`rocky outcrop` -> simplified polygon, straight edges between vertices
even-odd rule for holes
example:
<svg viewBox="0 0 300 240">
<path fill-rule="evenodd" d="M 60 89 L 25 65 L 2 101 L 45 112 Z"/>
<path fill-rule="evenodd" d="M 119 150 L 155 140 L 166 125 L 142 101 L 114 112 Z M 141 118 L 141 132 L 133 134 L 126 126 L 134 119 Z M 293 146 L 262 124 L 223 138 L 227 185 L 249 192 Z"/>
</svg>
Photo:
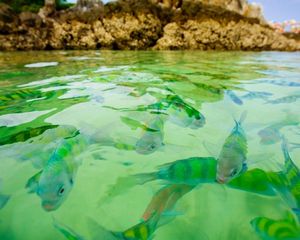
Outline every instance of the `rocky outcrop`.
<svg viewBox="0 0 300 240">
<path fill-rule="evenodd" d="M 47 7 L 40 10 L 39 14 L 24 12 L 18 15 L 14 13 L 7 5 L 0 5 L 0 50 L 87 49 L 189 49 L 212 50 L 270 50 L 291 51 L 300 50 L 300 45 L 299 41 L 294 40 L 274 31 L 271 27 L 266 24 L 259 9 L 252 5 L 247 4 L 246 0 L 120 0 L 104 6 L 98 3 L 89 8 L 82 8 L 76 7 L 68 10 L 54 11 Z"/>
</svg>

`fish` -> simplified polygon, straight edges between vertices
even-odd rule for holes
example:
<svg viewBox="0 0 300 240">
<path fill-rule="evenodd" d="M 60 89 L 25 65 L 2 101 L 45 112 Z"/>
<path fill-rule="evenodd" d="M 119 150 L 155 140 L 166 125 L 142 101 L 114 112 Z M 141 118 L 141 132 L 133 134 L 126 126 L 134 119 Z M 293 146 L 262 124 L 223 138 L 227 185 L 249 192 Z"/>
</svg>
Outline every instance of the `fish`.
<svg viewBox="0 0 300 240">
<path fill-rule="evenodd" d="M 212 157 L 193 157 L 184 159 L 162 165 L 158 167 L 158 171 L 149 173 L 143 173 L 134 175 L 135 178 L 137 178 L 137 184 L 143 184 L 150 181 L 157 180 L 163 180 L 169 183 L 185 184 L 192 185 L 196 185 L 200 183 L 214 183 L 216 178 L 216 172 L 217 160 Z"/>
<path fill-rule="evenodd" d="M 261 139 L 260 142 L 261 144 L 268 145 L 273 144 L 279 141 L 280 141 L 281 137 L 280 136 L 280 131 L 281 125 L 279 125 L 275 124 L 267 127 L 259 131 L 258 134 Z"/>
<path fill-rule="evenodd" d="M 295 149 L 300 148 L 300 143 L 290 143 L 291 147 L 290 148 L 291 150 Z"/>
<path fill-rule="evenodd" d="M 10 198 L 10 195 L 8 195 L 0 193 L 0 209 L 4 208 L 5 204 L 6 205 Z M 0 191 L 2 188 L 2 179 L 0 179 Z"/>
<path fill-rule="evenodd" d="M 262 129 L 258 132 L 258 134 L 260 138 L 260 143 L 266 145 L 273 144 L 281 141 L 281 137 L 280 130 L 285 127 L 288 126 L 298 125 L 299 124 L 299 120 L 297 115 L 294 115 L 290 113 L 287 113 L 287 118 L 282 121 L 276 122 Z"/>
<path fill-rule="evenodd" d="M 300 95 L 292 95 L 288 96 L 280 98 L 274 100 L 270 100 L 265 103 L 276 104 L 291 103 L 296 102 L 300 97 Z"/>
<path fill-rule="evenodd" d="M 284 190 L 279 189 L 279 191 L 287 202 L 292 210 L 298 215 L 300 221 L 300 171 L 291 158 L 288 149 L 287 145 L 287 141 L 283 135 L 282 137 L 282 142 L 281 146 L 284 157 L 284 168 L 281 175 L 280 174 L 283 184 L 284 182 Z"/>
<path fill-rule="evenodd" d="M 79 166 L 81 163 L 78 157 L 82 152 L 86 146 L 85 141 L 81 140 L 80 135 L 76 135 L 78 136 L 72 138 L 66 139 L 62 139 L 55 150 L 50 157 L 43 169 L 41 170 L 29 179 L 25 187 L 28 189 L 29 193 L 37 193 L 41 200 L 41 204 L 43 209 L 47 211 L 53 211 L 59 208 L 66 199 L 73 187 L 74 183 L 74 179 Z"/>
<path fill-rule="evenodd" d="M 159 113 L 155 118 L 151 120 L 147 126 L 143 131 L 141 138 L 138 139 L 135 145 L 135 149 L 137 153 L 145 155 L 151 154 L 158 150 L 158 149 L 164 145 L 163 141 L 164 137 L 164 130 L 163 132 L 164 124 L 164 118 Z"/>
<path fill-rule="evenodd" d="M 225 92 L 235 104 L 239 105 L 243 105 L 243 103 L 242 99 L 237 96 L 232 90 L 226 90 Z"/>
<path fill-rule="evenodd" d="M 267 80 L 263 82 L 267 83 L 280 86 L 295 87 L 300 87 L 300 83 L 298 82 L 292 82 L 284 80 Z"/>
<path fill-rule="evenodd" d="M 177 201 L 186 194 L 192 190 L 195 186 L 191 185 L 183 184 L 171 184 L 164 187 L 157 192 L 155 193 L 143 214 L 142 217 L 143 220 L 146 221 L 155 213 L 163 214 L 164 212 L 168 212 L 168 213 L 172 212 L 173 209 Z"/>
<path fill-rule="evenodd" d="M 164 114 L 169 115 L 169 120 L 173 123 L 179 126 L 184 127 L 188 127 L 192 129 L 197 129 L 204 126 L 205 122 L 205 118 L 203 114 L 202 114 L 196 109 L 188 104 L 181 98 L 177 95 L 173 95 L 169 94 L 166 97 L 155 103 L 147 105 L 140 105 L 134 108 L 117 108 L 109 106 L 104 106 L 104 107 L 115 110 L 122 111 L 139 111 L 143 112 L 147 111 L 153 114 Z"/>
<path fill-rule="evenodd" d="M 135 174 L 123 177 L 119 177 L 115 183 L 109 187 L 106 193 L 105 197 L 99 200 L 99 204 L 101 204 L 108 199 L 117 196 L 126 192 L 131 188 L 138 185 L 142 185 L 148 182 L 153 181 L 160 180 L 167 184 L 183 184 L 193 186 L 203 183 L 215 183 L 216 175 L 216 170 L 217 160 L 212 157 L 190 157 L 192 158 L 183 159 L 179 160 L 169 163 L 158 166 L 157 171 L 152 172 Z"/>
<path fill-rule="evenodd" d="M 173 123 L 179 126 L 184 127 L 188 127 L 192 129 L 197 129 L 204 126 L 206 122 L 204 115 L 202 114 L 196 109 L 188 104 L 184 101 L 177 95 L 168 95 L 166 99 L 167 102 L 169 103 L 168 108 L 166 111 L 169 116 L 169 120 Z"/>
<path fill-rule="evenodd" d="M 247 156 L 247 141 L 246 136 L 241 124 L 244 120 L 246 116 L 246 111 L 241 116 L 240 120 L 238 121 L 235 120 L 235 126 L 232 130 L 230 134 L 226 139 L 223 145 L 220 153 L 218 158 L 217 171 L 217 181 L 220 183 L 226 183 L 238 176 L 247 170 L 247 166 L 246 162 Z"/>
<path fill-rule="evenodd" d="M 266 100 L 269 97 L 273 95 L 274 94 L 267 92 L 255 91 L 251 91 L 246 94 L 240 97 L 243 99 L 251 100 L 256 99 L 262 99 Z"/>
<path fill-rule="evenodd" d="M 258 217 L 251 220 L 250 223 L 252 227 L 259 237 L 264 240 L 296 240 L 300 239 L 300 230 L 295 220 L 291 215 L 289 218 L 281 220 L 276 220 L 265 217 Z"/>
</svg>

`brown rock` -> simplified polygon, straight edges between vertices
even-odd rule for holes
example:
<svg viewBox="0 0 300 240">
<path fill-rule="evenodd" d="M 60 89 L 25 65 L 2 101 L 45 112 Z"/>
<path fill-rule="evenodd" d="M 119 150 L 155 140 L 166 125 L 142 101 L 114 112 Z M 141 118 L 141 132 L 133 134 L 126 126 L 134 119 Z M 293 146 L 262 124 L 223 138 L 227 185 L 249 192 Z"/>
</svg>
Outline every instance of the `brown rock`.
<svg viewBox="0 0 300 240">
<path fill-rule="evenodd" d="M 11 8 L 11 7 L 6 4 L 2 3 L 0 3 L 0 21 L 7 23 L 10 23 L 14 21 L 17 15 L 15 13 Z"/>
<path fill-rule="evenodd" d="M 35 27 L 39 28 L 41 26 L 42 22 L 42 21 L 41 17 L 37 14 L 30 12 L 22 12 L 21 14 L 20 12 L 19 18 L 21 22 L 21 24 L 24 24 L 31 27 Z"/>
</svg>

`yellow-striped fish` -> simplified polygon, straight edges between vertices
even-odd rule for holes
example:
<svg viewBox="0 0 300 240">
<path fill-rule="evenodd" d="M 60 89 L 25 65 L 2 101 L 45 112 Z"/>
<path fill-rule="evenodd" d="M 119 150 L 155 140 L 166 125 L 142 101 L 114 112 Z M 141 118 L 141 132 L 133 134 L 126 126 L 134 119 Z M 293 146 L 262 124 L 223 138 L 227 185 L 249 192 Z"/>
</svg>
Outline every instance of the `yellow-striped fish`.
<svg viewBox="0 0 300 240">
<path fill-rule="evenodd" d="M 263 217 L 258 217 L 254 219 L 250 222 L 253 228 L 258 235 L 264 240 L 299 240 L 300 238 L 300 230 L 295 220 L 292 216 L 289 216 L 288 219 L 282 220 L 274 220 L 269 218 Z"/>
</svg>

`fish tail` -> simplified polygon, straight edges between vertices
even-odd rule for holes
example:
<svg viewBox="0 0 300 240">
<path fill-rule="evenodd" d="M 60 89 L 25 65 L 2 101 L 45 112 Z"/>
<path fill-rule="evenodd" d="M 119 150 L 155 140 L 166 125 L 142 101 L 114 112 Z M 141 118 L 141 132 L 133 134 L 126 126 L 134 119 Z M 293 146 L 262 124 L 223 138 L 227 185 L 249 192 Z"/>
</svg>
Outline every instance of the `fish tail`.
<svg viewBox="0 0 300 240">
<path fill-rule="evenodd" d="M 247 110 L 243 111 L 238 121 L 233 115 L 233 119 L 236 125 L 237 126 L 241 126 L 241 125 L 245 120 L 247 116 Z"/>
<path fill-rule="evenodd" d="M 243 111 L 238 122 L 240 125 L 244 122 L 247 116 L 247 112 L 248 113 L 246 109 L 245 111 Z"/>
<path fill-rule="evenodd" d="M 136 183 L 142 185 L 150 181 L 156 180 L 157 178 L 157 173 L 155 172 L 151 172 L 153 173 L 145 173 L 133 175 L 133 177 L 134 175 L 136 179 Z"/>
</svg>

